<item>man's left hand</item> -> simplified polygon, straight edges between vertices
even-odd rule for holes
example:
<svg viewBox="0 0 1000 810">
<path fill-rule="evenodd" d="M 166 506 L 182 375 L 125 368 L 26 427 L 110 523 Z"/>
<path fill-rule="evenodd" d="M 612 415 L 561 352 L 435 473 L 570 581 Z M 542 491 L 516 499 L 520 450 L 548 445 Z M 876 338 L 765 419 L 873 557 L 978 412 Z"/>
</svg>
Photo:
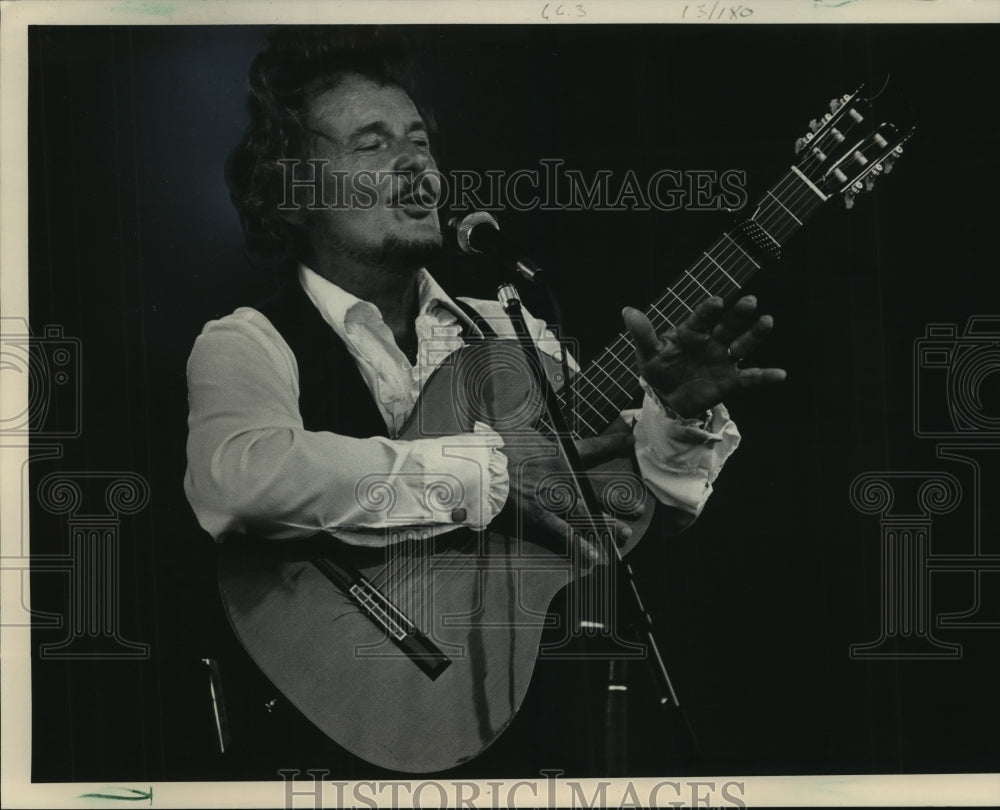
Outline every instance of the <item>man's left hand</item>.
<svg viewBox="0 0 1000 810">
<path fill-rule="evenodd" d="M 737 365 L 754 350 L 772 329 L 774 320 L 768 315 L 758 316 L 756 310 L 757 302 L 755 296 L 743 296 L 726 311 L 721 297 L 711 297 L 702 302 L 679 324 L 658 336 L 650 321 L 641 311 L 627 306 L 622 313 L 627 329 L 635 343 L 638 372 L 651 386 L 665 405 L 684 418 L 696 417 L 718 404 L 736 389 L 784 381 L 787 372 L 778 368 L 741 368 Z"/>
</svg>

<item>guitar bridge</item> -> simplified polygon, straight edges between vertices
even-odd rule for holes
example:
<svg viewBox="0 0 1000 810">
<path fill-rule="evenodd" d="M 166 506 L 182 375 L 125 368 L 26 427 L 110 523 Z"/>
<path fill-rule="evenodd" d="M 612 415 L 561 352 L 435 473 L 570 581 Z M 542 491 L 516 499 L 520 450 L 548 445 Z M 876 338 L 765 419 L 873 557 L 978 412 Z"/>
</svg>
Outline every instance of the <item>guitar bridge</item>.
<svg viewBox="0 0 1000 810">
<path fill-rule="evenodd" d="M 372 587 L 366 579 L 350 587 L 349 593 L 373 621 L 380 626 L 396 641 L 401 641 L 409 634 L 415 631 L 414 625 L 380 592 Z"/>
<path fill-rule="evenodd" d="M 404 654 L 433 681 L 451 664 L 451 660 L 400 610 L 350 563 L 345 560 L 334 561 L 325 557 L 313 559 L 313 564 L 335 585 L 352 599 L 375 625 L 382 629 Z"/>
</svg>

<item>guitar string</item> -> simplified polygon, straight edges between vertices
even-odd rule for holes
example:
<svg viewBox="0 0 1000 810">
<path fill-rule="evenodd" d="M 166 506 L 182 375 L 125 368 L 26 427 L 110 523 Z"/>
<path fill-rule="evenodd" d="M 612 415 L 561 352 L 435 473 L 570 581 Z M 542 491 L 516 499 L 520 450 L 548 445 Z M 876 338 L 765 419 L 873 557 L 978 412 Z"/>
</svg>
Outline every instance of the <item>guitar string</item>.
<svg viewBox="0 0 1000 810">
<path fill-rule="evenodd" d="M 615 408 L 615 414 L 635 396 L 621 386 L 622 378 L 614 375 L 601 362 L 606 356 L 626 369 L 626 379 L 632 386 L 639 377 L 632 371 L 631 362 L 625 363 L 618 354 L 619 350 L 629 353 L 629 349 L 634 349 L 627 335 L 622 334 L 619 339 L 620 349 L 613 344 L 594 360 L 574 382 L 578 386 L 588 385 Z M 800 179 L 790 170 L 787 176 L 766 193 L 760 205 L 764 216 L 754 219 L 769 233 L 774 236 L 772 224 L 765 220 L 767 212 L 763 210 L 769 196 L 800 225 L 802 223 L 789 208 L 800 203 L 802 198 L 812 199 L 815 192 L 807 186 L 797 185 L 793 189 L 791 198 L 780 199 L 779 195 L 783 190 L 783 184 L 792 183 Z M 807 173 L 827 159 L 816 154 L 817 149 L 821 151 L 829 147 L 828 142 L 835 137 L 835 130 L 841 119 L 847 117 L 852 104 L 842 104 L 828 122 L 823 122 L 827 129 L 803 146 L 807 153 L 799 166 L 800 171 Z M 597 407 L 583 392 L 579 392 L 581 399 L 573 406 L 574 416 L 595 434 L 615 416 L 609 417 L 603 413 L 602 407 Z M 663 313 L 665 295 L 672 294 L 688 309 L 687 294 L 693 288 L 685 281 L 682 287 L 679 283 L 669 287 L 663 297 L 650 307 L 653 312 L 649 319 L 655 323 L 654 317 L 657 313 L 665 322 L 656 327 L 658 332 L 664 325 L 675 326 L 673 320 L 680 320 L 679 313 L 672 311 L 673 319 Z M 593 378 L 595 372 L 605 375 L 605 382 L 610 381 L 628 397 L 621 404 L 614 402 L 604 392 L 601 386 L 597 385 Z M 839 130 L 841 138 L 832 145 L 836 147 L 845 141 L 860 122 L 849 117 L 848 125 Z M 736 254 L 737 245 L 733 242 L 734 250 L 728 255 L 711 254 L 705 251 L 709 260 L 719 260 L 720 265 L 730 260 L 731 256 Z M 602 425 L 598 428 L 594 428 L 582 413 L 578 413 L 585 405 L 599 417 L 593 420 Z M 698 269 L 699 258 L 685 274 L 691 276 L 691 282 L 705 289 L 694 274 Z M 743 286 L 733 278 L 734 273 L 729 273 L 720 266 L 719 271 L 725 275 L 727 281 L 738 289 Z M 780 245 L 794 228 L 788 221 L 789 228 L 778 234 L 776 240 Z M 743 276 L 743 282 L 751 275 L 752 271 Z M 730 264 L 730 269 L 739 270 L 734 265 Z M 778 222 L 779 226 L 783 217 L 779 216 Z M 709 280 L 703 274 L 702 280 Z M 736 290 L 730 290 L 727 294 L 731 294 Z"/>
<path fill-rule="evenodd" d="M 738 267 L 731 257 L 738 255 L 740 249 L 735 244 L 728 252 L 720 253 L 717 248 L 718 242 L 703 253 L 711 265 L 727 263 L 730 269 L 727 271 L 721 268 L 712 270 L 707 275 L 704 271 L 708 265 L 698 267 L 704 260 L 701 256 L 682 276 L 681 282 L 674 285 L 651 307 L 654 313 L 653 319 L 658 314 L 665 323 L 660 325 L 673 325 L 672 319 L 662 311 L 671 307 L 665 302 L 666 294 L 676 295 L 683 307 L 690 308 L 690 292 L 698 287 L 705 291 L 705 283 L 717 289 L 721 280 L 723 285 L 731 285 L 737 288 L 742 287 L 735 278 L 745 281 L 749 274 L 744 272 L 745 268 Z M 762 204 L 762 216 L 756 220 L 766 230 L 773 231 L 777 230 L 768 219 L 767 202 Z M 622 361 L 616 348 L 613 344 L 599 356 L 598 361 L 606 354 L 610 354 L 613 360 Z M 598 364 L 598 370 L 603 371 L 614 383 L 620 383 L 619 379 Z M 787 198 L 783 200 L 778 199 L 774 202 L 780 207 L 790 203 L 794 205 L 796 202 Z M 780 239 L 787 235 L 786 231 L 778 235 Z M 781 219 L 786 216 L 776 209 Z M 774 188 L 780 194 L 780 184 Z M 718 240 L 726 238 L 732 239 L 726 234 Z M 692 280 L 688 281 L 683 276 L 688 276 Z M 724 294 L 731 294 L 732 289 Z M 671 313 L 676 317 L 676 311 Z M 790 219 L 787 224 L 792 225 Z"/>
<path fill-rule="evenodd" d="M 734 277 L 744 281 L 754 272 L 744 273 L 730 259 L 740 251 L 736 242 L 726 233 L 719 239 L 728 238 L 734 248 L 727 254 L 712 253 L 716 245 L 704 252 L 705 257 L 719 268 L 706 275 L 699 266 L 702 256 L 682 275 L 681 281 L 668 288 L 667 293 L 651 306 L 650 318 L 658 332 L 664 326 L 675 326 L 672 319 L 661 310 L 670 308 L 664 301 L 666 294 L 673 294 L 685 308 L 691 309 L 689 293 L 697 287 L 710 294 L 702 281 L 717 289 L 728 284 L 735 289 L 723 292 L 723 298 L 743 286 Z M 797 207 L 800 214 L 810 215 L 809 205 L 801 206 L 802 198 L 815 202 L 815 192 L 790 170 L 786 177 L 766 192 L 759 205 L 760 215 L 754 219 L 780 245 L 794 229 L 803 223 L 790 208 Z M 593 420 L 607 424 L 627 402 L 615 403 L 593 379 L 595 372 L 602 374 L 605 382 L 610 381 L 631 399 L 633 395 L 621 385 L 622 378 L 614 375 L 602 362 L 606 356 L 626 369 L 626 377 L 630 383 L 639 378 L 618 353 L 633 348 L 627 335 L 621 334 L 619 338 L 620 349 L 614 343 L 593 360 L 575 382 L 577 386 L 588 385 L 616 410 L 610 418 L 581 391 L 579 405 L 575 405 L 574 410 L 586 406 L 599 418 Z M 807 172 L 827 158 L 815 155 L 815 150 L 825 148 L 826 141 L 834 137 L 832 128 L 808 142 L 809 153 L 800 165 L 800 171 Z M 855 127 L 853 120 L 841 133 L 843 137 L 835 145 L 839 145 Z M 768 216 L 767 206 L 772 204 L 768 197 L 778 206 L 774 211 L 777 215 L 773 221 Z M 592 432 L 598 432 L 582 414 L 575 414 Z M 782 194 L 788 184 L 793 184 L 792 195 L 782 198 Z M 719 285 L 720 278 L 714 278 L 718 273 L 726 280 Z M 657 314 L 664 322 L 655 326 Z M 670 311 L 675 320 L 680 320 L 676 311 Z M 731 272 L 727 271 L 722 265 L 727 263 Z M 684 281 L 684 276 L 690 276 L 690 282 Z"/>
<path fill-rule="evenodd" d="M 682 276 L 681 282 L 675 284 L 651 306 L 652 314 L 651 320 L 658 333 L 665 325 L 673 325 L 673 320 L 679 321 L 676 304 L 673 310 L 665 300 L 668 294 L 676 296 L 682 307 L 691 308 L 691 293 L 699 289 L 708 292 L 706 285 L 717 290 L 729 285 L 734 288 L 723 294 L 732 294 L 753 272 L 747 273 L 749 258 L 744 257 L 741 268 L 733 259 L 741 251 L 736 243 L 728 251 L 718 252 L 718 244 L 725 238 L 732 240 L 726 233 L 698 259 Z M 612 401 L 593 380 L 595 370 L 624 391 L 623 378 L 608 369 L 607 362 L 613 360 L 626 371 L 625 379 L 632 384 L 638 379 L 630 364 L 624 361 L 620 353 L 633 347 L 627 335 L 621 334 L 617 342 L 604 350 L 578 379 L 577 385 L 589 385 L 620 412 L 622 406 Z M 760 207 L 760 215 L 755 221 L 780 242 L 797 226 L 797 220 L 782 209 L 791 206 L 799 207 L 800 216 L 803 212 L 795 200 L 783 195 L 782 182 L 772 189 L 775 199 L 772 203 L 765 198 Z M 609 418 L 585 393 L 581 392 L 580 407 L 587 406 L 606 424 Z M 577 414 L 588 427 L 594 429 L 585 415 Z M 715 262 L 729 267 L 728 271 L 713 266 Z M 777 228 L 772 222 L 770 206 L 776 216 Z M 807 194 L 816 194 L 810 190 L 797 195 L 801 198 Z"/>
<path fill-rule="evenodd" d="M 466 556 L 465 552 L 457 549 L 479 541 L 475 536 L 456 542 L 454 537 L 448 538 L 439 537 L 431 539 L 430 543 L 419 537 L 419 531 L 409 531 L 416 536 L 386 547 L 387 561 L 380 571 L 369 577 L 369 581 L 378 589 L 402 612 L 416 624 L 413 614 L 419 615 L 422 606 L 401 604 L 399 589 L 410 584 L 414 590 L 421 590 L 424 584 L 423 577 L 415 578 L 416 572 L 425 565 L 425 560 L 432 560 L 426 567 L 433 569 L 436 561 L 447 562 Z M 445 541 L 448 547 L 447 551 L 433 551 L 434 540 L 438 542 Z M 393 570 L 397 567 L 401 568 L 398 573 Z"/>
<path fill-rule="evenodd" d="M 625 369 L 625 381 L 633 387 L 638 378 L 629 362 L 624 361 L 617 352 L 635 350 L 627 335 L 621 334 L 618 342 L 605 349 L 575 380 L 580 399 L 572 405 L 573 416 L 593 433 L 598 433 L 635 395 L 622 385 L 623 378 L 612 373 L 602 362 L 612 360 Z M 795 227 L 783 214 L 788 214 L 797 226 L 802 223 L 789 208 L 800 206 L 802 198 L 811 199 L 816 192 L 796 180 L 800 180 L 791 169 L 787 176 L 766 192 L 760 204 L 761 215 L 754 220 L 781 245 Z M 667 294 L 674 295 L 684 307 L 690 309 L 689 292 L 696 286 L 709 293 L 702 281 L 706 281 L 714 288 L 719 288 L 714 269 L 709 276 L 697 265 L 703 260 L 699 258 L 681 277 L 681 281 L 669 287 L 664 295 L 651 306 L 650 320 L 658 332 L 666 325 L 673 327 L 680 318 L 677 312 L 671 311 L 672 319 L 662 311 L 670 307 L 663 302 Z M 801 172 L 807 173 L 826 159 L 818 156 L 815 151 L 827 148 L 827 142 L 834 137 L 834 130 L 839 120 L 847 115 L 850 105 L 843 105 L 828 123 L 829 128 L 806 145 L 808 152 L 799 166 Z M 730 259 L 740 251 L 737 244 L 727 233 L 721 238 L 728 237 L 734 248 L 727 255 L 711 254 L 717 245 L 704 252 L 711 263 L 720 265 L 718 270 L 729 284 L 736 288 L 724 293 L 724 297 L 743 287 L 733 276 L 740 276 L 740 270 Z M 609 381 L 627 397 L 621 403 L 615 402 L 593 378 L 598 373 L 604 376 L 604 383 Z M 768 195 L 779 206 L 777 222 L 779 227 L 784 219 L 789 227 L 778 230 L 767 218 Z M 599 407 L 592 401 L 593 395 L 578 390 L 588 384 L 600 397 L 611 405 L 614 411 L 610 417 L 603 412 L 603 404 Z M 846 139 L 858 123 L 851 118 L 847 127 L 841 130 L 842 139 L 833 145 L 837 146 Z M 585 407 L 589 408 L 597 418 L 591 418 L 600 425 L 596 429 L 581 411 Z M 793 184 L 792 197 L 780 198 L 786 184 Z M 754 271 L 742 274 L 741 280 L 745 281 Z M 656 325 L 656 314 L 665 322 Z M 728 263 L 732 273 L 721 266 Z M 690 277 L 690 283 L 683 279 L 685 275 Z M 701 280 L 694 274 L 701 273 Z"/>
</svg>

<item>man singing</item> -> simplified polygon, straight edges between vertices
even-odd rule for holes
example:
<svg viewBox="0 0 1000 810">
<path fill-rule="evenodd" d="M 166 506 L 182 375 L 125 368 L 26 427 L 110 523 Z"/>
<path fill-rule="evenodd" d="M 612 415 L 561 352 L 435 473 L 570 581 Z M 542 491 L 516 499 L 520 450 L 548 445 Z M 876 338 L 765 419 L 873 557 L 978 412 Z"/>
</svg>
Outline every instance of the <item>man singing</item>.
<svg viewBox="0 0 1000 810">
<path fill-rule="evenodd" d="M 227 178 L 250 252 L 283 266 L 280 294 L 259 308 L 242 308 L 205 326 L 190 355 L 186 494 L 202 527 L 225 546 L 251 534 L 278 548 L 324 532 L 328 545 L 381 554 L 402 536 L 428 545 L 452 536 L 492 537 L 488 529 L 534 537 L 598 558 L 601 552 L 540 501 L 540 482 L 565 468 L 557 452 L 537 452 L 541 436 L 533 444 L 479 419 L 454 435 L 414 436 L 404 430 L 432 373 L 452 351 L 473 342 L 515 334 L 498 302 L 452 298 L 425 269 L 442 248 L 441 221 L 431 201 L 437 191 L 433 123 L 421 104 L 396 47 L 379 36 L 293 30 L 278 31 L 250 68 L 249 128 L 229 159 Z M 623 311 L 644 393 L 640 409 L 626 411 L 610 432 L 577 443 L 586 466 L 614 457 L 629 457 L 656 502 L 655 519 L 676 533 L 698 516 L 726 459 L 738 444 L 739 434 L 720 401 L 735 388 L 782 381 L 783 370 L 737 367 L 773 326 L 770 317 L 756 314 L 756 301 L 747 295 L 726 309 L 718 297 L 705 300 L 676 328 L 659 335 L 639 309 Z M 361 773 L 353 759 L 298 717 L 267 738 L 243 743 L 245 750 L 274 746 L 278 766 L 325 767 L 348 776 Z M 381 506 L 359 497 L 359 485 L 374 474 L 392 487 L 392 499 Z M 543 322 L 528 316 L 528 328 L 543 353 L 558 357 L 559 345 Z M 481 744 L 464 758 L 475 756 L 503 731 L 503 722 L 477 718 Z M 381 762 L 346 741 L 343 746 L 390 768 L 422 770 L 390 756 Z M 459 500 L 436 499 L 428 493 L 442 481 L 450 482 Z M 624 522 L 613 521 L 611 531 L 623 545 L 632 533 Z M 304 189 L 303 176 L 323 184 Z M 422 628 L 433 642 L 435 627 Z"/>
</svg>

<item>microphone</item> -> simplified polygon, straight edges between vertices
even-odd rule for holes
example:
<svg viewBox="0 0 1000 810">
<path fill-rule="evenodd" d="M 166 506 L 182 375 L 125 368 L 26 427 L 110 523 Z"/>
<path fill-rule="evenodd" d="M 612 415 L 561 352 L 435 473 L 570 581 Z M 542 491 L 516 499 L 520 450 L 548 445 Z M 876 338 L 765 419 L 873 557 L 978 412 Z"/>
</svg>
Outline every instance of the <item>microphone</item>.
<svg viewBox="0 0 1000 810">
<path fill-rule="evenodd" d="M 536 276 L 545 272 L 525 254 L 520 248 L 501 233 L 497 220 L 488 212 L 476 211 L 461 217 L 455 216 L 449 220 L 447 226 L 461 252 L 467 255 L 486 255 L 500 260 L 530 281 L 536 281 Z"/>
</svg>

